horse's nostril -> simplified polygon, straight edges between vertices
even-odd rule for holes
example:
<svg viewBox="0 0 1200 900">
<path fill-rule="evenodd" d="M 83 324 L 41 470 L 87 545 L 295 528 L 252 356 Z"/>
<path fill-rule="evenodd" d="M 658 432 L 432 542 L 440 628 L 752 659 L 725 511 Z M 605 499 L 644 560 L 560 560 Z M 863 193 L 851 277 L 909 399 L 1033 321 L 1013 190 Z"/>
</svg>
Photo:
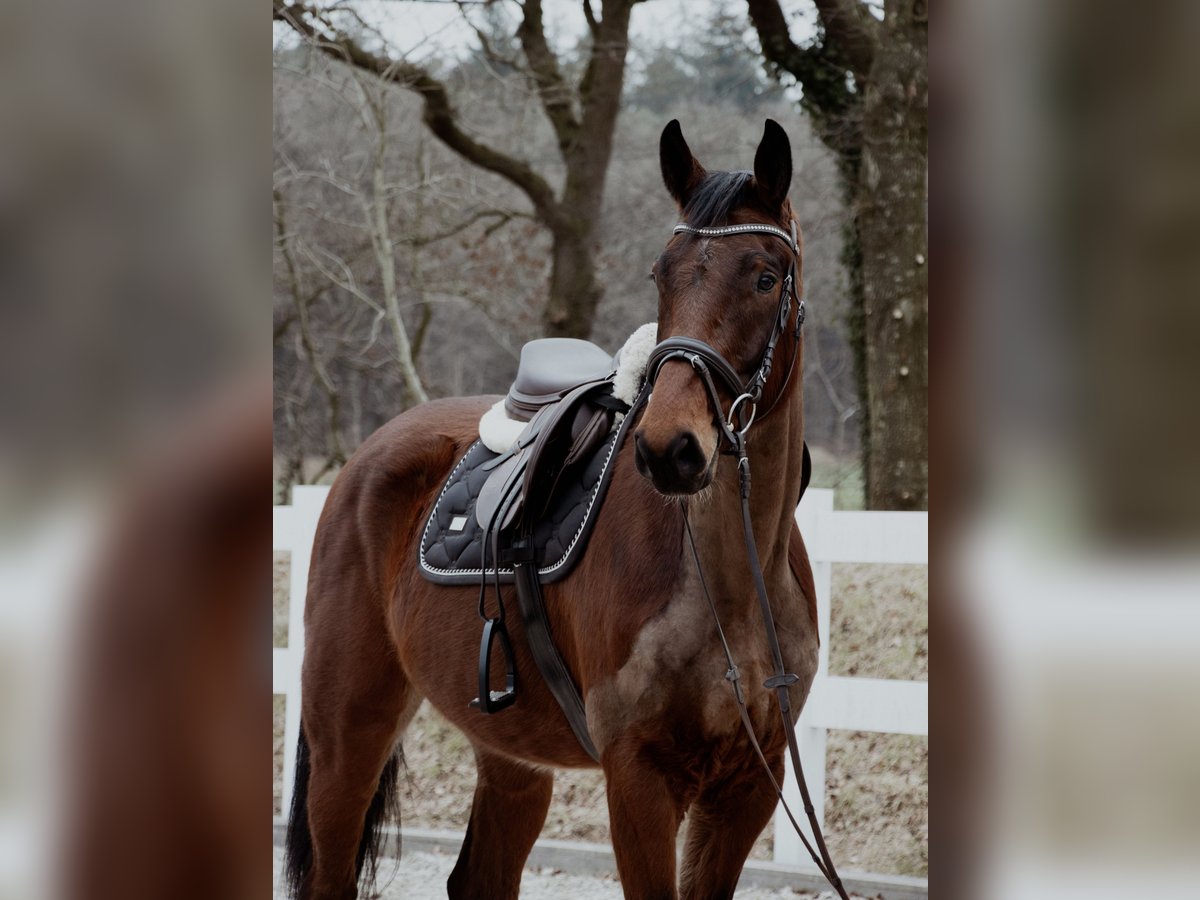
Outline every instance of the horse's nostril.
<svg viewBox="0 0 1200 900">
<path fill-rule="evenodd" d="M 679 474 L 686 477 L 690 477 L 702 472 L 707 462 L 702 451 L 698 439 L 691 431 L 680 433 L 672 443 L 668 452 Z"/>
<path fill-rule="evenodd" d="M 680 431 L 663 448 L 657 449 L 639 432 L 634 432 L 635 466 L 642 475 L 652 478 L 661 489 L 686 490 L 707 468 L 708 461 L 705 457 L 698 438 L 690 431 Z"/>
<path fill-rule="evenodd" d="M 648 455 L 641 432 L 635 432 L 634 438 L 635 452 L 635 462 L 639 471 L 645 474 L 648 460 Z"/>
</svg>

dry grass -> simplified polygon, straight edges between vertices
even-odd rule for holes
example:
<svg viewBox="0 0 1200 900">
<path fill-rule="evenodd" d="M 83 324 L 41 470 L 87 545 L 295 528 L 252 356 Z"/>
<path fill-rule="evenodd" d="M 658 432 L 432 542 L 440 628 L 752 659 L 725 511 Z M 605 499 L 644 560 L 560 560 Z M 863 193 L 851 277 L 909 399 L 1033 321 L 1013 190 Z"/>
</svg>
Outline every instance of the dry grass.
<svg viewBox="0 0 1200 900">
<path fill-rule="evenodd" d="M 274 551 L 273 556 L 273 579 L 272 583 L 273 615 L 272 625 L 273 639 L 273 647 L 286 647 L 288 643 L 289 596 L 291 557 L 290 551 Z"/>
<path fill-rule="evenodd" d="M 280 814 L 281 807 L 285 717 L 285 698 L 281 695 L 273 695 L 273 814 Z"/>
<path fill-rule="evenodd" d="M 928 740 L 924 737 L 857 732 L 831 731 L 827 741 L 826 836 L 833 859 L 841 868 L 919 876 L 928 874 Z"/>
<path fill-rule="evenodd" d="M 831 583 L 832 598 L 830 648 L 830 674 L 836 675 L 928 681 L 928 567 L 921 565 L 833 565 Z"/>
<path fill-rule="evenodd" d="M 917 875 L 927 874 L 928 853 L 927 782 L 928 745 L 926 738 L 831 731 L 827 751 L 827 836 L 834 859 L 842 868 Z M 928 678 L 927 568 L 920 566 L 845 566 L 834 566 L 830 668 L 834 674 L 923 680 Z M 471 746 L 457 729 L 426 705 L 416 717 L 406 737 L 402 806 L 405 825 L 460 830 L 466 827 L 475 777 Z M 554 798 L 542 836 L 607 843 L 609 839 L 603 777 L 598 771 L 564 772 L 556 776 Z M 275 643 L 280 643 L 280 590 L 286 591 L 287 559 L 275 554 Z M 282 769 L 283 698 L 275 697 L 275 751 L 276 779 Z M 756 845 L 753 856 L 769 859 L 773 850 L 769 828 Z M 275 803 L 278 810 L 279 788 L 276 784 Z M 286 641 L 286 615 L 282 625 Z"/>
</svg>

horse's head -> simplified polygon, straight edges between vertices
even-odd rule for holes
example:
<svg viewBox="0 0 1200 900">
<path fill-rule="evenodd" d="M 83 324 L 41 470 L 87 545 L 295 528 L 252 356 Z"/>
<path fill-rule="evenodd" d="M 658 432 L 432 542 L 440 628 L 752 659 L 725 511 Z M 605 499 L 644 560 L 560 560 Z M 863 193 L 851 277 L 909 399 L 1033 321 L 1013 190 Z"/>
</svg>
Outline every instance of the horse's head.
<svg viewBox="0 0 1200 900">
<path fill-rule="evenodd" d="M 800 246 L 787 194 L 792 174 L 790 143 L 781 126 L 768 119 L 754 160 L 754 172 L 707 172 L 691 153 L 677 121 L 669 122 L 660 139 L 660 158 L 664 182 L 680 208 L 680 226 L 654 264 L 651 274 L 659 290 L 658 339 L 648 374 L 654 389 L 635 434 L 636 466 L 662 494 L 695 494 L 712 481 L 721 440 L 748 425 L 756 407 L 774 408 L 788 386 L 788 375 L 798 353 Z"/>
</svg>

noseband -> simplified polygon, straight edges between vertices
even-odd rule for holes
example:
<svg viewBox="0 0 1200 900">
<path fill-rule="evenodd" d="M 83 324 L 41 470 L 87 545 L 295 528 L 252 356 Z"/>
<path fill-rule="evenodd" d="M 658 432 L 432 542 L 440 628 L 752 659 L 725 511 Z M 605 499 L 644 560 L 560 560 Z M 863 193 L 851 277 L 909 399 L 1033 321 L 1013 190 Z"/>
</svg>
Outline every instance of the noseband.
<svg viewBox="0 0 1200 900">
<path fill-rule="evenodd" d="M 650 355 L 647 367 L 647 379 L 653 385 L 664 363 L 672 359 L 683 359 L 690 363 L 704 384 L 716 413 L 720 429 L 732 449 L 736 448 L 753 422 L 773 365 L 773 358 L 778 342 L 787 329 L 794 297 L 799 305 L 792 340 L 797 343 L 805 318 L 805 306 L 796 289 L 796 263 L 799 251 L 796 223 L 790 220 L 791 234 L 770 224 L 749 224 L 699 228 L 684 223 L 676 224 L 673 234 L 686 233 L 709 237 L 719 237 L 755 233 L 772 235 L 786 241 L 792 252 L 787 274 L 782 284 L 779 305 L 771 333 L 761 354 L 758 368 L 748 381 L 743 381 L 734 366 L 709 344 L 696 338 L 681 336 L 670 337 L 658 343 Z M 723 412 L 713 375 L 721 381 L 734 397 L 727 414 Z M 771 411 L 785 393 L 798 353 L 798 343 L 788 370 L 788 377 L 763 416 Z"/>
</svg>

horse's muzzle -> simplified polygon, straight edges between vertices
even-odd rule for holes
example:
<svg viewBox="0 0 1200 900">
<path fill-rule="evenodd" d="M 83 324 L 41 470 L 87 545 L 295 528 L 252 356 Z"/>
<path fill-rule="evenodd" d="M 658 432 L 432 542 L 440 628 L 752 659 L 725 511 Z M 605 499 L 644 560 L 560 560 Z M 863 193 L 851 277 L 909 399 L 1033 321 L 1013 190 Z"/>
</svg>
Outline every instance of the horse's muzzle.
<svg viewBox="0 0 1200 900">
<path fill-rule="evenodd" d="M 708 486 L 713 476 L 712 460 L 705 456 L 700 441 L 694 433 L 687 430 L 678 432 L 662 447 L 652 446 L 641 429 L 634 434 L 636 466 L 639 472 L 649 479 L 659 493 L 670 496 L 693 494 Z"/>
</svg>

